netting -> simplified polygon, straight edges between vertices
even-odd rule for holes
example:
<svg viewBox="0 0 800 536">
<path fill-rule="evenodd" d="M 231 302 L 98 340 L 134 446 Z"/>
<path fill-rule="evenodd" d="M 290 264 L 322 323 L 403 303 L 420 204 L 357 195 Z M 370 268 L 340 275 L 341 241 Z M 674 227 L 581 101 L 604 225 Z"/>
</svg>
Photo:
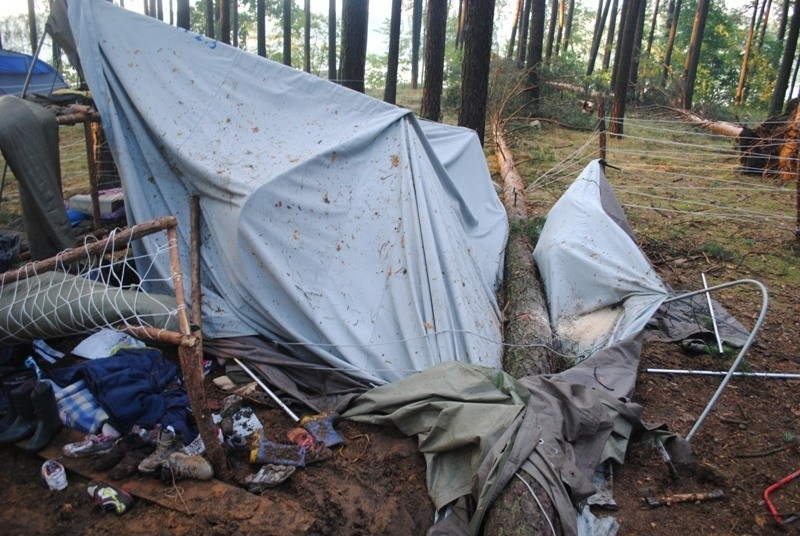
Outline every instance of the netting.
<svg viewBox="0 0 800 536">
<path fill-rule="evenodd" d="M 179 311 L 184 305 L 179 306 L 174 294 L 149 293 L 146 288 L 172 289 L 173 279 L 181 270 L 174 265 L 177 258 L 177 241 L 173 232 L 174 218 L 163 218 L 124 230 L 116 229 L 103 241 L 87 236 L 82 246 L 64 251 L 52 258 L 27 264 L 18 270 L 4 274 L 0 280 L 0 343 L 18 342 L 90 332 L 105 327 L 121 329 L 146 338 L 172 341 L 179 337 Z M 148 234 L 165 231 L 169 234 L 152 256 L 136 256 L 131 243 Z M 173 277 L 160 277 L 155 265 L 166 262 L 172 263 Z"/>
</svg>

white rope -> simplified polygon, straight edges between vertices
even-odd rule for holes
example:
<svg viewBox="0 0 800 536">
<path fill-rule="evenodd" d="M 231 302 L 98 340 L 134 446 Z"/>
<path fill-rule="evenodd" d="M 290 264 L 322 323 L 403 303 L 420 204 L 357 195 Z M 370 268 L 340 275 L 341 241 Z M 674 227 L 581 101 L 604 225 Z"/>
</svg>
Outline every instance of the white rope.
<svg viewBox="0 0 800 536">
<path fill-rule="evenodd" d="M 525 479 L 524 479 L 515 471 L 515 476 L 526 486 L 540 509 L 544 517 L 547 522 L 552 534 L 555 536 L 557 536 L 557 534 L 552 523 L 543 506 L 534 492 L 532 488 Z"/>
<path fill-rule="evenodd" d="M 152 256 L 133 256 L 129 241 L 115 253 L 111 250 L 115 236 L 120 230 L 110 232 L 108 244 L 101 253 L 89 256 L 88 247 L 97 240 L 93 237 L 87 237 L 79 248 L 86 250 L 86 259 L 68 263 L 60 262 L 52 272 L 36 273 L 20 281 L 7 281 L 0 285 L 0 297 L 3 305 L 0 314 L 2 326 L 8 340 L 25 340 L 90 332 L 103 327 L 140 327 L 163 328 L 166 324 L 176 324 L 178 310 L 172 300 L 157 299 L 138 283 L 123 286 L 123 278 L 130 276 L 135 283 L 147 277 L 149 283 L 171 288 L 171 277 L 158 277 L 157 265 L 168 265 L 170 245 L 159 245 Z M 138 311 L 146 303 L 148 313 Z"/>
</svg>

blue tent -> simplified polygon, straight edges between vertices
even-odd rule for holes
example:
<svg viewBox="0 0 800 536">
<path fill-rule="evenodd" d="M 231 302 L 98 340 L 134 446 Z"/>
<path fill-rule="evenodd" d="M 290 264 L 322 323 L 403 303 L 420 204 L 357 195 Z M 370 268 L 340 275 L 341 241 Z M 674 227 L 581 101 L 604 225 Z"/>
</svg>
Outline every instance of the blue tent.
<svg viewBox="0 0 800 536">
<path fill-rule="evenodd" d="M 0 95 L 8 94 L 20 96 L 29 70 L 34 58 L 26 54 L 0 49 Z M 35 63 L 27 93 L 50 93 L 55 90 L 68 87 L 61 75 L 52 66 L 41 60 L 37 59 Z"/>
</svg>

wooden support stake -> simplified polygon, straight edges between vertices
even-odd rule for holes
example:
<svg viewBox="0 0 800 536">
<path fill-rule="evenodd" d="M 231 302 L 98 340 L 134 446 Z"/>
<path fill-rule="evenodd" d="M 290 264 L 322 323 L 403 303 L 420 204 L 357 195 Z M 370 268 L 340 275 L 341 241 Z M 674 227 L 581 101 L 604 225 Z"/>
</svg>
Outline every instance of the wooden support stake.
<svg viewBox="0 0 800 536">
<path fill-rule="evenodd" d="M 91 123 L 85 122 L 83 125 L 86 145 L 87 161 L 90 186 L 90 194 L 92 206 L 93 222 L 95 231 L 101 227 L 101 220 L 99 198 L 97 175 L 97 169 L 95 159 L 95 149 Z"/>
<path fill-rule="evenodd" d="M 598 112 L 599 122 L 598 126 L 599 136 L 599 158 L 605 162 L 607 158 L 607 151 L 606 130 L 604 97 L 600 97 L 598 100 Z"/>
<path fill-rule="evenodd" d="M 206 449 L 206 454 L 218 479 L 229 482 L 232 478 L 223 449 L 218 440 L 215 426 L 211 417 L 211 412 L 203 385 L 201 318 L 199 251 L 200 244 L 199 233 L 199 199 L 193 196 L 190 201 L 190 251 L 191 268 L 192 317 L 195 329 L 194 334 L 200 342 L 195 348 L 191 349 L 182 346 L 178 348 L 180 363 L 192 408 L 199 432 Z M 193 334 L 186 312 L 186 305 L 178 252 L 177 248 L 170 248 L 171 256 L 173 251 L 176 259 L 173 270 L 177 267 L 179 273 L 173 272 L 176 299 L 178 303 L 179 324 L 183 333 L 187 335 Z M 170 229 L 168 233 L 170 244 L 174 240 L 177 247 L 177 233 L 176 229 Z"/>
</svg>

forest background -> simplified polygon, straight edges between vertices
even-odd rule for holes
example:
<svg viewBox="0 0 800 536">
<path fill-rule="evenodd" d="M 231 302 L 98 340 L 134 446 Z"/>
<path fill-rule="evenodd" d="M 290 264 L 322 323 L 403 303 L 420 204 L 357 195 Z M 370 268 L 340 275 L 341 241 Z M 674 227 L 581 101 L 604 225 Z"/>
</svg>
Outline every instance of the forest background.
<svg viewBox="0 0 800 536">
<path fill-rule="evenodd" d="M 116 0 L 125 7 L 192 30 L 342 83 L 392 102 L 407 89 L 423 89 L 423 95 L 398 99 L 425 118 L 463 124 L 482 132 L 488 95 L 494 89 L 489 81 L 523 76 L 518 84 L 526 88 L 525 114 L 563 116 L 563 110 L 539 109 L 542 85 L 569 83 L 589 95 L 620 93 L 615 74 L 621 66 L 630 72 L 626 101 L 677 105 L 684 108 L 700 107 L 718 119 L 758 120 L 782 110 L 784 101 L 796 94 L 796 31 L 791 23 L 796 9 L 789 0 L 597 0 L 501 0 L 481 2 L 458 1 L 388 0 L 301 1 L 279 0 L 219 0 L 211 5 L 204 0 Z M 30 53 L 35 51 L 48 11 L 49 0 L 5 0 L 0 7 L 0 34 L 3 48 Z M 65 59 L 46 41 L 40 56 L 62 69 L 69 80 L 78 82 Z M 461 92 L 465 78 L 471 87 L 489 85 L 488 90 L 477 95 L 478 102 Z M 471 120 L 463 118 L 467 107 L 484 109 Z M 474 35 L 488 28 L 490 39 Z M 633 31 L 626 37 L 626 18 Z M 477 69 L 480 82 L 468 70 Z M 478 40 L 480 51 L 469 43 Z M 478 24 L 468 21 L 472 12 Z M 398 25 L 393 36 L 393 18 Z"/>
</svg>

